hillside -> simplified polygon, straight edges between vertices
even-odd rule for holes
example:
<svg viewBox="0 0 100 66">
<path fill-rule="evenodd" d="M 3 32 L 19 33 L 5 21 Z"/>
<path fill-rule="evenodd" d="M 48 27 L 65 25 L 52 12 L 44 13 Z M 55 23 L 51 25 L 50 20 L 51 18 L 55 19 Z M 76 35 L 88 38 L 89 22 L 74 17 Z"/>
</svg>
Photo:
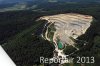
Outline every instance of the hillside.
<svg viewBox="0 0 100 66">
<path fill-rule="evenodd" d="M 67 44 L 65 44 L 69 46 L 64 47 L 60 41 L 59 40 L 55 42 L 58 42 L 58 46 L 57 47 L 61 50 L 64 48 L 63 53 L 67 55 L 69 55 L 70 54 L 70 57 L 74 57 L 81 56 L 89 57 L 94 56 L 95 58 L 95 63 L 93 64 L 84 64 L 84 66 L 97 66 L 99 65 L 100 57 L 100 4 L 98 3 L 94 3 L 86 4 L 86 5 L 69 2 L 67 4 L 54 2 L 52 3 L 50 2 L 44 3 L 43 2 L 38 4 L 38 8 L 37 6 L 36 9 L 28 10 L 19 10 L 0 12 L 0 43 L 5 50 L 8 54 L 13 60 L 16 64 L 18 66 L 31 66 L 40 65 L 39 61 L 39 57 L 42 56 L 50 58 L 54 57 L 53 56 L 53 51 L 55 50 L 54 43 L 52 43 L 52 39 L 53 34 L 51 34 L 51 32 L 46 33 L 48 34 L 46 38 L 46 34 L 45 30 L 47 31 L 47 29 L 44 30 L 43 29 L 46 23 L 49 25 L 48 23 L 52 23 L 47 21 L 50 21 L 45 17 L 49 17 L 51 22 L 52 21 L 53 21 L 53 24 L 55 20 L 57 21 L 56 24 L 56 25 L 61 27 L 62 26 L 65 24 L 70 24 L 70 22 L 68 20 L 70 20 L 72 23 L 69 27 L 70 27 L 70 30 L 66 32 L 70 32 L 73 28 L 72 25 L 74 20 L 69 18 L 68 17 L 68 13 L 70 13 L 71 16 L 69 17 L 73 17 L 74 15 L 71 15 L 71 13 L 75 13 L 75 15 L 79 15 L 83 15 L 84 16 L 80 16 L 79 21 L 77 20 L 79 19 L 74 19 L 80 23 L 80 25 L 78 27 L 74 26 L 74 27 L 79 29 L 80 32 L 74 32 L 78 34 L 74 36 L 71 35 L 71 33 L 67 33 L 69 34 L 68 36 L 67 34 L 68 40 L 70 35 L 71 36 L 73 37 L 70 37 L 71 41 L 76 43 L 74 48 L 72 45 Z M 83 66 L 80 64 L 64 64 L 64 66 L 68 65 L 69 66 Z M 62 16 L 63 18 L 57 16 L 60 16 L 62 14 L 68 18 L 67 20 Z M 36 20 L 40 18 L 41 17 L 46 20 L 38 21 Z M 86 24 L 81 24 L 81 21 L 83 23 L 84 23 L 81 19 L 85 20 L 86 22 Z M 84 33 L 81 33 L 82 25 L 84 27 L 86 26 L 82 32 Z M 56 32 L 55 29 L 50 27 L 50 31 L 51 29 L 55 32 L 52 33 Z M 77 52 L 74 51 L 78 50 L 75 47 L 79 48 L 79 51 Z M 47 66 L 50 64 L 43 64 L 41 65 Z M 74 39 L 76 36 L 79 41 L 78 41 Z M 64 35 L 65 38 L 59 38 L 62 40 L 66 38 Z M 54 17 L 54 20 L 52 20 L 53 18 L 50 17 L 52 16 Z M 60 23 L 59 25 L 59 22 L 61 22 L 64 21 L 64 23 Z M 60 33 L 60 36 L 62 37 L 63 35 Z M 63 32 L 65 31 L 61 30 L 62 33 L 65 33 Z M 32 5 L 28 5 L 26 8 L 29 6 L 29 7 Z M 77 18 L 79 17 L 77 16 L 74 17 Z M 75 24 L 76 26 L 77 22 L 75 22 Z M 76 52 L 73 54 L 70 53 L 74 53 L 72 52 Z M 41 34 L 43 35 L 41 38 Z M 20 5 L 23 6 L 23 5 L 24 4 Z M 11 4 L 10 8 L 12 6 Z M 67 12 L 67 16 L 65 14 L 66 14 Z M 93 22 L 90 21 L 94 20 L 93 21 Z M 86 45 L 83 44 L 86 43 Z M 66 20 L 68 21 L 67 23 Z M 41 32 L 43 31 L 44 33 Z M 15 5 L 14 3 L 13 5 Z M 19 5 L 18 7 L 20 7 Z M 54 16 L 55 14 L 56 16 Z M 91 22 L 91 26 L 90 24 Z M 51 25 L 53 26 L 55 25 Z M 59 32 L 61 31 L 57 31 Z M 55 36 L 57 36 L 56 34 Z M 64 42 L 66 42 L 65 40 Z M 77 13 L 79 14 L 76 14 Z M 86 17 L 88 18 L 85 18 Z M 49 31 L 49 28 L 48 29 Z"/>
<path fill-rule="evenodd" d="M 66 46 L 72 46 L 77 49 L 77 51 L 81 49 L 75 46 L 76 39 L 78 41 L 81 41 L 78 39 L 77 38 L 86 33 L 86 32 L 90 27 L 92 22 L 94 21 L 92 16 L 86 15 L 77 14 L 73 13 L 68 13 L 66 14 L 61 14 L 49 16 L 47 16 L 39 17 L 41 18 L 37 20 L 46 20 L 47 22 L 44 27 L 42 34 L 41 34 L 44 39 L 54 43 L 55 48 L 54 53 L 54 58 L 55 56 L 58 57 L 63 57 L 61 58 L 65 57 L 65 55 L 63 51 L 64 50 Z M 83 45 L 86 45 L 86 43 L 83 43 Z M 67 55 L 68 57 L 71 53 Z M 64 63 L 63 61 L 62 63 Z"/>
</svg>

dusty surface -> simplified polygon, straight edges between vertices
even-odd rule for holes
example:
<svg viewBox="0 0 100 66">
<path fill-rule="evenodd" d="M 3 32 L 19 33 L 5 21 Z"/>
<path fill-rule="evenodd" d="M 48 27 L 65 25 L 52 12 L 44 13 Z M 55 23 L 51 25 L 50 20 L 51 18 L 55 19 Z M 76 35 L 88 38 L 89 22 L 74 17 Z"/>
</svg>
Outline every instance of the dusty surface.
<svg viewBox="0 0 100 66">
<path fill-rule="evenodd" d="M 54 53 L 54 56 L 62 56 L 63 57 L 64 56 L 63 49 L 65 48 L 59 49 L 58 46 L 58 38 L 60 42 L 62 42 L 63 47 L 64 46 L 71 45 L 75 47 L 74 44 L 76 43 L 72 40 L 74 39 L 78 39 L 76 38 L 78 37 L 86 32 L 86 30 L 90 27 L 92 20 L 93 22 L 93 17 L 88 15 L 84 15 L 73 13 L 68 13 L 66 14 L 60 14 L 56 15 L 46 16 L 40 17 L 39 21 L 40 20 L 47 20 L 47 23 L 47 24 L 46 23 L 44 27 L 45 29 L 46 27 L 46 32 L 44 32 L 44 36 L 42 33 L 42 37 L 49 41 L 51 41 L 50 37 L 47 36 L 50 35 L 50 28 L 54 27 L 53 28 L 55 29 L 55 31 L 51 29 L 51 33 L 52 31 L 54 33 L 52 39 L 52 40 L 54 43 L 55 47 L 55 51 L 59 53 L 57 54 Z M 54 26 L 51 27 L 52 24 Z M 48 23 L 50 24 L 48 25 L 47 26 Z M 78 48 L 77 49 L 78 51 Z"/>
</svg>

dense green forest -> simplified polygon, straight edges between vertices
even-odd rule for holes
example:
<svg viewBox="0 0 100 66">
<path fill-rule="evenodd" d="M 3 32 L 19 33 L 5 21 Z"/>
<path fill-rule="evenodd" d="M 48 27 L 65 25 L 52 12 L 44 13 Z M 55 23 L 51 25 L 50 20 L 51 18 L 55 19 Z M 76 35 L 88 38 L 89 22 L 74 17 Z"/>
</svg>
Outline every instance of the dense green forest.
<svg viewBox="0 0 100 66">
<path fill-rule="evenodd" d="M 93 22 L 92 26 L 88 29 L 87 33 L 83 36 L 79 37 L 79 39 L 86 40 L 88 43 L 88 45 L 84 47 L 82 46 L 78 46 L 82 48 L 79 52 L 77 52 L 72 56 L 94 56 L 96 61 L 95 60 L 95 64 L 85 65 L 88 66 L 98 66 L 100 59 L 100 26 L 100 5 L 98 4 L 89 4 L 82 6 L 81 4 L 75 5 L 75 3 L 72 7 L 72 5 L 67 6 L 65 3 L 62 8 L 61 6 L 59 7 L 53 8 L 45 7 L 44 11 L 33 11 L 29 10 L 21 11 L 17 11 L 1 12 L 0 15 L 0 42 L 5 50 L 17 65 L 18 66 L 33 66 L 35 64 L 39 64 L 39 58 L 40 56 L 49 57 L 49 58 L 53 56 L 53 52 L 54 48 L 53 44 L 47 41 L 40 37 L 40 34 L 42 29 L 45 23 L 44 21 L 37 21 L 35 20 L 41 16 L 46 15 L 50 15 L 64 13 L 71 13 L 71 12 L 83 14 L 87 14 L 93 16 L 96 21 Z M 69 53 L 73 51 L 73 47 L 72 50 L 70 47 L 65 50 L 65 54 L 66 53 L 70 52 Z M 38 32 L 39 34 L 37 34 Z M 59 9 L 60 8 L 62 9 Z"/>
</svg>

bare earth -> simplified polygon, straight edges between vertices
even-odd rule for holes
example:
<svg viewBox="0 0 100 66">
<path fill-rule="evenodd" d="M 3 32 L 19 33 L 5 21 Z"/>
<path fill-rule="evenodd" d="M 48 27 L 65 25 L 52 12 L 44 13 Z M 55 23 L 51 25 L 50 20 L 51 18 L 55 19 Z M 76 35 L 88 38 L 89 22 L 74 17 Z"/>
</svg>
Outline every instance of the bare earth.
<svg viewBox="0 0 100 66">
<path fill-rule="evenodd" d="M 49 33 L 48 29 L 53 23 L 54 25 L 54 27 L 56 30 L 54 33 L 52 40 L 53 40 L 55 47 L 55 51 L 59 53 L 57 54 L 54 53 L 54 56 L 58 57 L 59 56 L 65 57 L 65 54 L 63 52 L 63 48 L 62 50 L 58 48 L 57 39 L 58 39 L 62 42 L 63 46 L 72 45 L 74 48 L 75 46 L 74 47 L 75 42 L 70 38 L 77 39 L 77 37 L 78 37 L 86 32 L 86 30 L 90 27 L 92 20 L 93 22 L 93 17 L 92 16 L 79 14 L 73 13 L 68 13 L 66 14 L 61 14 L 48 16 L 44 16 L 39 18 L 39 20 L 47 20 L 47 24 L 50 23 L 47 27 L 47 29 L 45 33 L 45 36 L 42 35 L 43 39 L 45 37 L 46 40 L 50 41 L 50 38 L 48 36 L 48 31 Z M 79 50 L 78 47 L 77 50 Z"/>
</svg>

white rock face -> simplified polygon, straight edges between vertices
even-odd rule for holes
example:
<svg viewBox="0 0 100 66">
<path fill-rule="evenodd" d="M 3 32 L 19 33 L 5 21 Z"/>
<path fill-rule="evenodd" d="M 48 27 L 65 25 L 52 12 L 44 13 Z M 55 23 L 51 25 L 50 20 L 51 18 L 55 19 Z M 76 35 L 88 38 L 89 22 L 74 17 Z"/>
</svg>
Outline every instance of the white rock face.
<svg viewBox="0 0 100 66">
<path fill-rule="evenodd" d="M 56 30 L 54 34 L 53 41 L 55 42 L 57 37 L 59 37 L 60 40 L 64 43 L 66 43 L 70 45 L 73 45 L 75 43 L 68 37 L 71 37 L 75 39 L 79 36 L 85 33 L 86 31 L 90 26 L 92 21 L 93 21 L 93 17 L 88 15 L 84 15 L 72 13 L 69 13 L 65 14 L 61 14 L 49 16 L 44 16 L 39 19 L 43 20 L 47 20 L 49 24 L 50 23 L 55 25 L 54 26 Z M 47 40 L 50 40 L 48 39 L 50 38 L 46 37 Z M 47 36 L 47 34 L 44 35 Z"/>
<path fill-rule="evenodd" d="M 47 20 L 47 23 L 45 24 L 44 29 L 46 28 L 46 30 L 47 31 L 43 32 L 42 37 L 49 41 L 50 41 L 54 42 L 55 48 L 54 53 L 54 57 L 66 57 L 66 56 L 63 52 L 64 46 L 70 45 L 74 47 L 78 50 L 79 50 L 79 49 L 75 47 L 75 41 L 74 43 L 73 39 L 77 39 L 77 37 L 78 37 L 86 32 L 87 30 L 90 26 L 92 21 L 93 21 L 93 17 L 88 15 L 84 15 L 73 13 L 69 13 L 65 14 L 61 14 L 48 16 L 39 17 L 41 18 L 38 20 Z M 52 35 L 53 33 L 53 37 L 51 37 Z M 61 65 L 63 63 L 62 61 Z"/>
</svg>

